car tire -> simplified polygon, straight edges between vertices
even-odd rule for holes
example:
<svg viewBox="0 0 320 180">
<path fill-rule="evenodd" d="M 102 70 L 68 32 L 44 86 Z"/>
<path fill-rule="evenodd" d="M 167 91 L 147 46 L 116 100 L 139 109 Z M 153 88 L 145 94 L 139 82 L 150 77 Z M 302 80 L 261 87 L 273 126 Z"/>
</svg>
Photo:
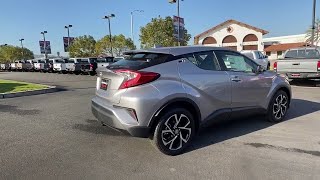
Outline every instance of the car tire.
<svg viewBox="0 0 320 180">
<path fill-rule="evenodd" d="M 271 122 L 279 122 L 283 121 L 288 110 L 289 104 L 289 99 L 288 95 L 285 91 L 279 90 L 272 98 L 269 104 L 267 115 L 267 120 Z"/>
<path fill-rule="evenodd" d="M 181 154 L 188 146 L 192 140 L 195 134 L 195 122 L 193 117 L 191 113 L 185 109 L 181 108 L 174 108 L 169 111 L 165 112 L 160 118 L 159 122 L 156 127 L 154 132 L 153 141 L 156 147 L 164 154 L 173 156 Z"/>
</svg>

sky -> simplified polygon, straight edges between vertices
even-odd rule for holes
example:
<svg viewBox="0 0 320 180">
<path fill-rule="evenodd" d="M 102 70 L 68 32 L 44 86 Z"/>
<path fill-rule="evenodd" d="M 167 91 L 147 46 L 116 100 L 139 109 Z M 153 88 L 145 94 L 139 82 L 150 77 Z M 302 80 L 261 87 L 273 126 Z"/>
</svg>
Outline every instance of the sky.
<svg viewBox="0 0 320 180">
<path fill-rule="evenodd" d="M 108 34 L 108 27 L 107 21 L 102 19 L 103 16 L 113 13 L 116 17 L 111 20 L 112 35 L 123 34 L 128 37 L 131 37 L 130 22 L 130 12 L 134 10 L 143 10 L 143 13 L 134 13 L 134 19 L 135 43 L 139 45 L 139 28 L 150 22 L 151 18 L 160 16 L 163 17 L 176 15 L 177 11 L 177 4 L 169 4 L 167 0 L 7 0 L 3 0 L 0 5 L 0 44 L 7 44 L 20 46 L 19 38 L 25 38 L 24 45 L 36 54 L 40 54 L 39 42 L 42 38 L 41 31 L 47 30 L 46 39 L 51 41 L 52 53 L 60 52 L 63 56 L 63 44 L 62 37 L 67 35 L 65 25 L 71 24 L 74 26 L 70 30 L 71 36 L 91 35 L 97 40 Z M 191 44 L 194 36 L 204 31 L 229 19 L 234 19 L 266 30 L 270 32 L 266 37 L 300 34 L 305 32 L 311 24 L 312 10 L 312 0 L 185 0 L 181 2 L 180 16 L 185 18 L 185 27 L 192 36 Z M 317 0 L 317 17 L 320 17 L 320 0 Z"/>
</svg>

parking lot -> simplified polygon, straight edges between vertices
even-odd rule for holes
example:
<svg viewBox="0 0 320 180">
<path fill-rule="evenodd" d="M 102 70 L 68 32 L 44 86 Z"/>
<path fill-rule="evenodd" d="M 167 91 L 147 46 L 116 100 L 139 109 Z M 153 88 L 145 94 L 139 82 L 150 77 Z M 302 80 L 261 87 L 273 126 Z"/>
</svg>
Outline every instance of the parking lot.
<svg viewBox="0 0 320 180">
<path fill-rule="evenodd" d="M 49 94 L 6 99 L 0 100 L 0 179 L 62 179 L 188 179 L 320 179 L 320 88 L 308 83 L 297 84 L 292 86 L 293 100 L 285 122 L 275 124 L 267 122 L 262 117 L 258 117 L 217 124 L 201 132 L 193 142 L 192 146 L 184 154 L 173 157 L 164 155 L 154 148 L 148 139 L 130 137 L 106 127 L 101 126 L 92 115 L 90 107 L 90 99 L 94 96 L 95 88 L 95 76 L 12 72 L 0 72 L 1 79 L 17 80 L 58 86 L 62 91 Z"/>
</svg>

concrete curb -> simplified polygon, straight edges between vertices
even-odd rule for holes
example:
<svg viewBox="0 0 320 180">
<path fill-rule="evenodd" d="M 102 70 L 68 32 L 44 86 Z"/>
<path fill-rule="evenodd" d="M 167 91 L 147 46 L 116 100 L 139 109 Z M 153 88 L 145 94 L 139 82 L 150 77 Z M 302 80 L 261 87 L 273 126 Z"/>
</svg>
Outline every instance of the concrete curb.
<svg viewBox="0 0 320 180">
<path fill-rule="evenodd" d="M 50 86 L 46 89 L 30 91 L 21 92 L 13 93 L 1 93 L 0 95 L 0 99 L 11 98 L 25 96 L 37 95 L 42 94 L 51 93 L 59 91 L 59 89 L 55 86 Z"/>
</svg>

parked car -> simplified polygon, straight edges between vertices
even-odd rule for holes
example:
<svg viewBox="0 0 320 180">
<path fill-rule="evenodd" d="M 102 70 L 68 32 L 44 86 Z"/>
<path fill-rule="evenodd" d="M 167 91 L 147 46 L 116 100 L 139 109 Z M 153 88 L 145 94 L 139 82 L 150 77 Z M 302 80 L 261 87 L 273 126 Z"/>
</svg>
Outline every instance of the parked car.
<svg viewBox="0 0 320 180">
<path fill-rule="evenodd" d="M 66 63 L 68 62 L 68 59 L 56 58 L 51 60 L 53 60 L 53 71 L 55 72 L 62 73 L 66 73 L 67 71 Z"/>
<path fill-rule="evenodd" d="M 103 69 L 105 68 L 114 62 L 114 58 L 112 57 L 105 57 L 101 58 L 97 58 L 96 62 L 97 64 L 97 69 L 100 70 L 98 69 Z"/>
<path fill-rule="evenodd" d="M 268 56 L 264 55 L 261 51 L 253 50 L 244 50 L 240 52 L 253 60 L 258 64 L 265 68 L 265 69 L 270 70 L 270 63 L 268 59 Z"/>
<path fill-rule="evenodd" d="M 10 68 L 10 64 L 8 63 L 3 63 L 0 65 L 0 69 L 3 71 L 8 71 Z"/>
<path fill-rule="evenodd" d="M 306 47 L 304 48 L 299 48 L 287 50 L 284 54 L 284 59 L 277 60 L 274 64 L 274 70 L 278 73 L 287 75 L 289 79 L 320 79 L 320 50 L 319 48 L 311 47 Z"/>
<path fill-rule="evenodd" d="M 22 69 L 20 70 L 25 71 L 31 71 L 33 68 L 32 59 L 31 61 L 29 60 L 23 60 L 25 61 L 21 61 L 21 63 Z M 19 66 L 17 67 L 20 68 Z M 21 64 L 17 64 L 19 65 Z"/>
<path fill-rule="evenodd" d="M 97 78 L 96 96 L 92 100 L 92 111 L 95 117 L 104 124 L 127 132 L 133 136 L 142 137 L 152 136 L 156 147 L 162 152 L 169 155 L 178 155 L 188 146 L 200 127 L 204 127 L 215 121 L 244 117 L 257 113 L 263 113 L 269 121 L 278 122 L 284 119 L 291 101 L 291 87 L 286 78 L 271 71 L 266 71 L 254 61 L 239 53 L 225 48 L 200 46 L 191 46 L 189 47 L 176 47 L 160 48 L 127 52 L 128 57 L 112 64 L 104 71 L 100 71 Z"/>
<path fill-rule="evenodd" d="M 49 70 L 49 63 L 47 59 L 35 59 L 34 62 L 34 69 L 35 71 L 44 72 L 48 72 Z"/>
<path fill-rule="evenodd" d="M 15 61 L 15 67 L 16 71 L 22 71 L 22 60 L 19 60 Z"/>
<path fill-rule="evenodd" d="M 115 62 L 119 61 L 120 60 L 124 59 L 124 57 L 116 57 L 112 60 Z"/>
<path fill-rule="evenodd" d="M 16 67 L 16 62 L 19 62 L 17 61 L 10 63 L 10 71 L 16 71 L 17 70 Z"/>
<path fill-rule="evenodd" d="M 81 67 L 81 71 L 83 74 L 87 74 L 94 75 L 96 73 L 97 65 L 97 58 L 80 58 L 80 62 L 79 63 Z"/>
<path fill-rule="evenodd" d="M 81 73 L 81 63 L 80 65 L 81 58 L 70 58 L 66 64 L 66 71 L 70 73 L 73 73 L 77 75 Z"/>
</svg>

